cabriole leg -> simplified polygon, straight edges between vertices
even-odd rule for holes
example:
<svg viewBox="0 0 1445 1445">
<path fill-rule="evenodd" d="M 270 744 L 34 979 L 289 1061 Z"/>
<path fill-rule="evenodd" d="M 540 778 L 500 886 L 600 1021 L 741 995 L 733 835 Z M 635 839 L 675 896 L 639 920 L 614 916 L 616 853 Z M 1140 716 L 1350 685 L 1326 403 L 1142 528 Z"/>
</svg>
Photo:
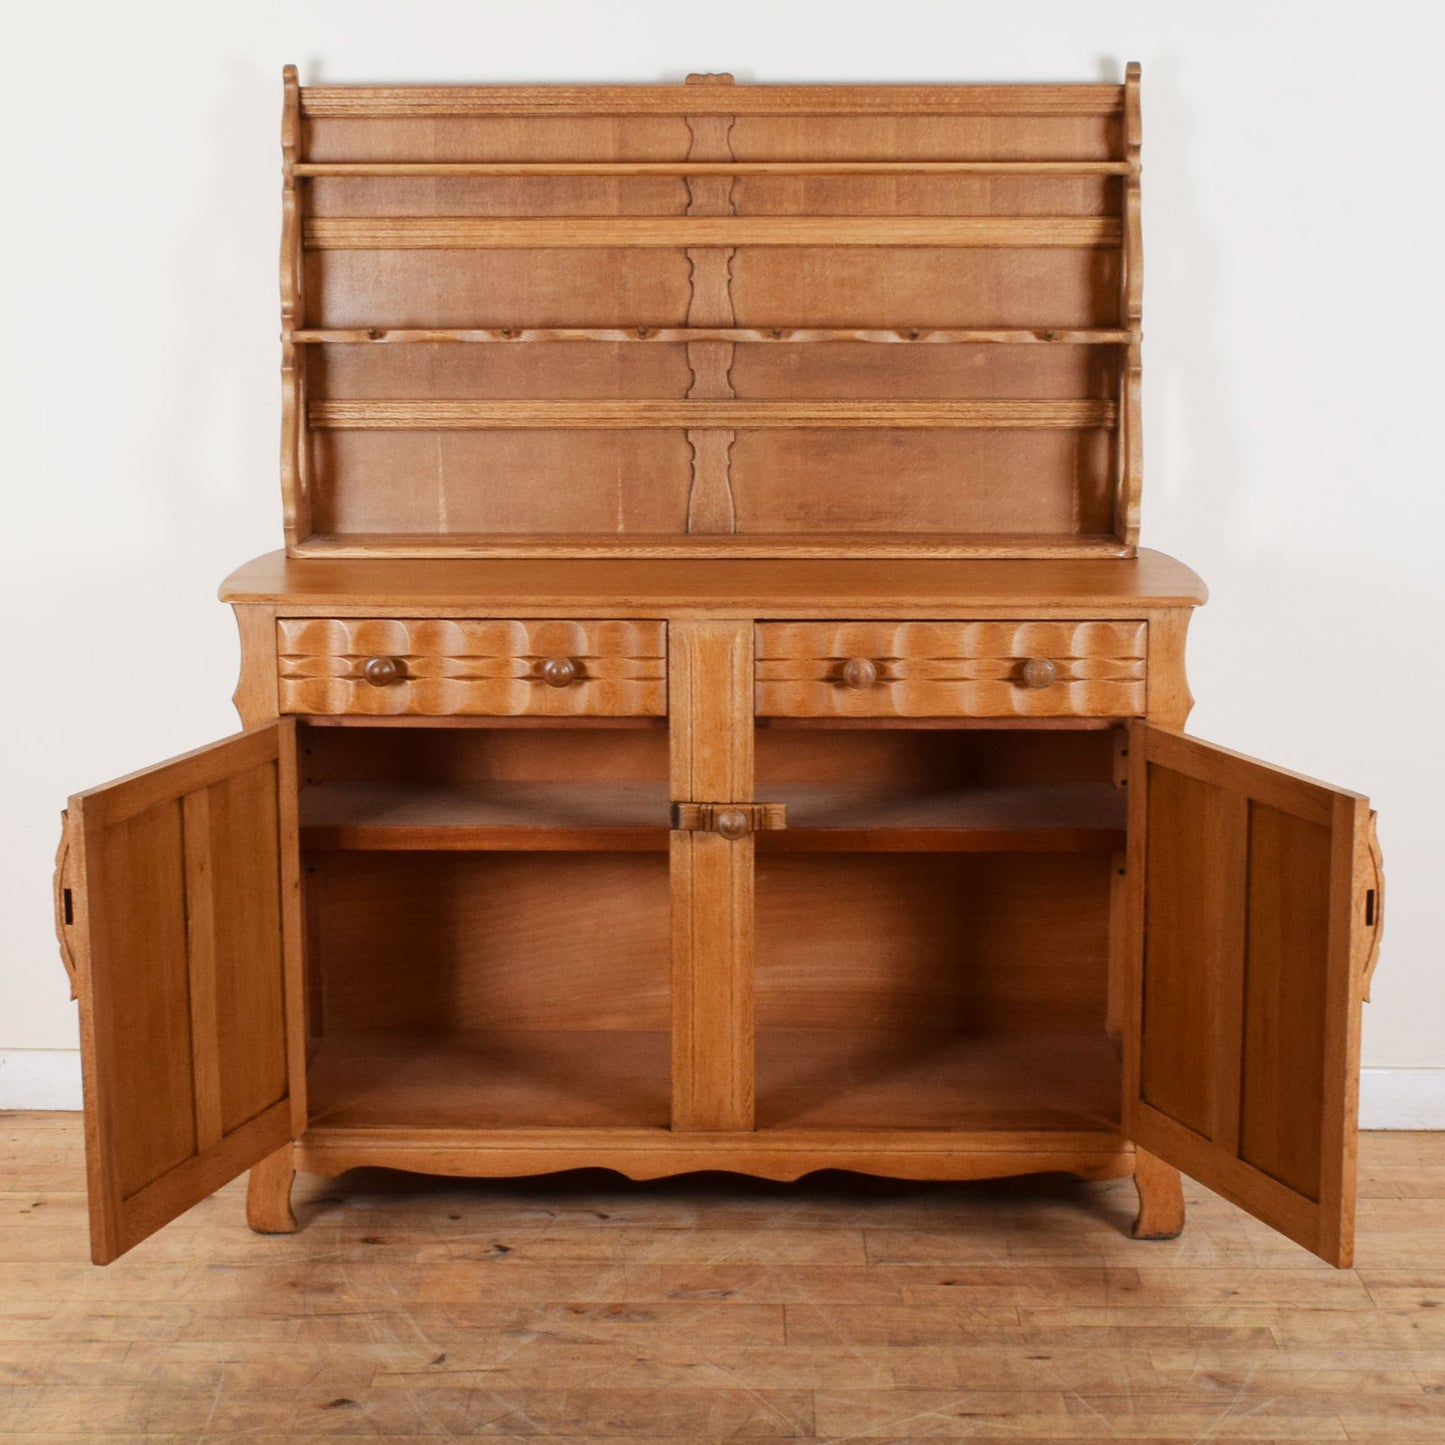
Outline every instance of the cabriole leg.
<svg viewBox="0 0 1445 1445">
<path fill-rule="evenodd" d="M 252 1230 L 265 1234 L 281 1234 L 295 1232 L 297 1227 L 290 1200 L 294 1171 L 292 1159 L 292 1147 L 289 1143 L 253 1167 L 250 1172 L 247 1195 L 247 1220 Z"/>
<path fill-rule="evenodd" d="M 1137 1149 L 1135 1155 L 1135 1181 L 1138 1197 L 1138 1212 L 1131 1231 L 1135 1239 L 1166 1240 L 1175 1238 L 1183 1231 L 1185 1220 L 1185 1207 L 1179 1171 L 1145 1150 Z"/>
</svg>

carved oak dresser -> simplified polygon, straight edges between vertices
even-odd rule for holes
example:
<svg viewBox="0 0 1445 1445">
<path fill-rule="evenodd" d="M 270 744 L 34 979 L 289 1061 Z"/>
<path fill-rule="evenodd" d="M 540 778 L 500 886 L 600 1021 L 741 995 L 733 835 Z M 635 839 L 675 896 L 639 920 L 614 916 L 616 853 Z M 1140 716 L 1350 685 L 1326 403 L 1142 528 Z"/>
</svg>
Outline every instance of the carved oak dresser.
<svg viewBox="0 0 1445 1445">
<path fill-rule="evenodd" d="M 252 1227 L 291 1230 L 291 1173 L 373 1165 L 481 1177 L 603 1166 L 637 1179 L 712 1168 L 789 1180 L 823 1167 L 949 1181 L 1049 1171 L 1137 1179 L 1142 1237 L 1182 1228 L 1181 1169 L 1337 1265 L 1351 1258 L 1360 1008 L 1381 929 L 1382 884 L 1367 801 L 1186 737 L 1185 630 L 1204 587 L 1183 564 L 1139 548 L 1141 295 L 1139 70 L 1117 85 L 739 86 L 723 75 L 658 86 L 308 87 L 285 73 L 281 277 L 285 549 L 245 565 L 223 584 L 242 638 L 241 734 L 70 800 L 56 874 L 57 931 L 81 1007 L 93 1258 L 106 1263 L 247 1168 Z"/>
</svg>

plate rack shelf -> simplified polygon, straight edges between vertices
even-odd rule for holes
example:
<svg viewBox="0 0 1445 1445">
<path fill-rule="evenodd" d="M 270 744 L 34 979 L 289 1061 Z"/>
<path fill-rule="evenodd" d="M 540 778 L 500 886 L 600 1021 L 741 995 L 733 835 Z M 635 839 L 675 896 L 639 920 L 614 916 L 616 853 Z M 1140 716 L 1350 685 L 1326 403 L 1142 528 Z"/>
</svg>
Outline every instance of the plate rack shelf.
<svg viewBox="0 0 1445 1445">
<path fill-rule="evenodd" d="M 283 486 L 288 551 L 297 556 L 969 557 L 1133 555 L 1138 541 L 1141 288 L 1138 71 L 1131 65 L 1122 86 L 758 86 L 702 74 L 679 86 L 303 88 L 288 69 L 283 130 Z"/>
</svg>

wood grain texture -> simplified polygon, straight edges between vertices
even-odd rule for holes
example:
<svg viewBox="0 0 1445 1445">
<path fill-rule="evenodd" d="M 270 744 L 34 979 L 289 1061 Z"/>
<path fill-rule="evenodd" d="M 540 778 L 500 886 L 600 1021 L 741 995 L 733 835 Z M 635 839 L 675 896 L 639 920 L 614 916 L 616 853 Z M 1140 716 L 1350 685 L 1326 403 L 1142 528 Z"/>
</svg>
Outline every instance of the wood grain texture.
<svg viewBox="0 0 1445 1445">
<path fill-rule="evenodd" d="M 606 218 L 490 218 L 486 217 L 319 217 L 303 223 L 303 242 L 309 250 L 364 250 L 551 249 L 650 247 L 672 248 L 754 246 L 920 246 L 1068 248 L 1118 247 L 1121 237 L 1119 221 L 1105 217 L 954 217 L 845 218 L 798 216 L 770 217 Z"/>
<path fill-rule="evenodd" d="M 1125 1046 L 1125 1132 L 1142 1147 L 1223 1193 L 1333 1264 L 1348 1264 L 1352 1252 L 1364 893 L 1357 857 L 1367 818 L 1366 800 L 1149 725 L 1134 723 L 1130 743 L 1130 863 L 1136 912 Z M 1202 1030 L 1199 1005 L 1201 979 L 1207 1002 Z"/>
<path fill-rule="evenodd" d="M 310 395 L 285 444 L 312 480 L 288 480 L 291 552 L 366 555 L 989 556 L 1130 554 L 1137 546 L 1138 67 L 1119 86 L 760 86 L 705 79 L 664 87 L 326 87 L 299 91 L 282 135 L 288 204 L 308 298 L 306 324 L 287 324 L 288 396 Z M 915 341 L 1051 352 L 1063 346 L 1096 351 L 1099 365 L 1071 388 L 1012 389 L 1010 364 L 961 354 L 942 389 L 907 362 Z M 577 392 L 560 346 L 606 347 L 640 341 L 685 355 L 689 378 L 678 392 L 641 388 L 602 354 Z M 469 344 L 429 353 L 424 387 L 404 385 L 403 352 L 433 342 L 510 344 L 518 362 L 500 386 L 463 363 Z M 380 343 L 397 367 L 392 388 L 358 395 L 328 353 Z M 849 385 L 839 350 L 852 341 L 879 353 L 872 386 Z M 801 348 L 801 365 L 754 366 L 746 351 Z M 1040 439 L 1038 429 L 1084 434 Z"/>
<path fill-rule="evenodd" d="M 761 1028 L 854 1030 L 869 1027 L 892 1033 L 984 1039 L 1011 1038 L 1043 1044 L 1049 1034 L 1094 1035 L 1106 1047 L 1108 853 L 817 853 L 760 851 L 757 864 L 756 1008 Z M 819 1092 L 848 1086 L 845 1075 L 818 1081 Z M 1060 972 L 1059 958 L 1069 959 L 1068 973 Z"/>
<path fill-rule="evenodd" d="M 314 991 L 312 1039 L 400 1032 L 431 1038 L 439 1047 L 448 1031 L 537 1030 L 575 1033 L 666 1030 L 669 1018 L 669 883 L 667 858 L 662 851 L 409 852 L 361 850 L 309 853 L 307 887 L 312 926 L 307 948 Z M 441 1071 L 433 1071 L 433 1108 L 446 1110 Z M 668 1073 L 664 1059 L 656 1080 L 658 1095 L 666 1098 Z"/>
<path fill-rule="evenodd" d="M 926 160 L 905 158 L 869 161 L 841 159 L 806 161 L 699 161 L 690 156 L 686 161 L 540 161 L 300 162 L 293 170 L 297 176 L 326 177 L 372 177 L 413 176 L 429 178 L 454 176 L 517 177 L 598 176 L 742 176 L 761 175 L 802 176 L 871 175 L 1130 175 L 1129 161 L 1090 161 Z M 733 120 L 725 116 L 701 116 L 695 111 L 688 117 L 689 123 L 703 119 Z"/>
<path fill-rule="evenodd" d="M 953 86 L 873 85 L 745 85 L 720 89 L 682 85 L 544 86 L 307 86 L 301 92 L 302 113 L 309 117 L 385 118 L 412 117 L 666 114 L 835 115 L 840 114 L 1026 116 L 1115 116 L 1123 109 L 1122 87 L 1105 84 L 1029 85 L 1025 84 Z"/>
<path fill-rule="evenodd" d="M 377 1167 L 476 1178 L 501 1178 L 589 1168 L 609 1169 L 633 1180 L 651 1180 L 684 1173 L 722 1171 L 790 1183 L 818 1170 L 842 1169 L 896 1179 L 955 1180 L 997 1179 L 1049 1172 L 1070 1173 L 1082 1179 L 1116 1178 L 1132 1172 L 1134 1154 L 1112 1131 L 814 1130 L 769 1129 L 742 1133 L 614 1129 L 599 1137 L 571 1137 L 557 1130 L 316 1129 L 297 1149 L 298 1163 L 310 1172 L 335 1175 L 354 1168 Z"/>
<path fill-rule="evenodd" d="M 1004 560 L 1026 558 L 1069 560 L 1128 558 L 1127 550 L 1112 535 L 1083 535 L 1062 540 L 1048 533 L 999 531 L 982 540 L 977 533 L 943 533 L 921 540 L 916 533 L 859 533 L 813 534 L 791 531 L 733 536 L 701 535 L 681 540 L 663 533 L 635 537 L 622 548 L 589 533 L 548 535 L 545 554 L 548 559 L 606 559 L 620 554 L 642 560 L 831 560 L 840 558 L 931 560 Z M 506 537 L 491 533 L 317 533 L 293 549 L 297 558 L 347 560 L 412 559 L 426 556 L 450 560 L 532 558 L 538 555 L 535 536 Z"/>
<path fill-rule="evenodd" d="M 1151 614 L 1149 625 L 1148 720 L 1161 726 L 1183 731 L 1195 701 L 1188 683 L 1185 655 L 1188 629 L 1193 609 L 1181 607 L 1164 609 Z"/>
<path fill-rule="evenodd" d="M 417 328 L 387 327 L 308 329 L 293 334 L 295 344 L 357 345 L 458 343 L 607 342 L 670 344 L 711 341 L 754 344 L 791 344 L 816 342 L 878 344 L 1120 345 L 1131 340 L 1130 332 L 1114 330 L 905 327 L 889 329 L 858 327 L 742 327 L 729 325 L 649 326 L 629 327 L 555 327 Z"/>
<path fill-rule="evenodd" d="M 1180 1172 L 1143 1149 L 1136 1149 L 1134 1159 L 1134 1176 L 1138 1197 L 1139 1209 L 1131 1229 L 1132 1238 L 1150 1240 L 1172 1240 L 1182 1233 L 1185 1222 L 1185 1204 Z"/>
<path fill-rule="evenodd" d="M 736 433 L 729 428 L 689 430 L 687 439 L 693 455 L 687 522 L 688 533 L 729 533 L 736 529 L 736 512 L 730 477 L 730 454 Z M 690 327 L 730 327 L 736 320 L 731 294 L 732 247 L 689 248 L 690 285 L 687 318 Z M 736 397 L 730 376 L 735 346 L 724 341 L 693 341 L 686 348 L 692 378 L 686 395 L 692 400 L 722 400 Z M 732 176 L 692 172 L 688 177 L 688 216 L 727 216 L 736 214 L 733 198 L 734 182 Z M 689 159 L 711 161 L 732 156 L 728 136 L 733 123 L 732 117 L 711 115 L 688 117 L 690 136 Z"/>
<path fill-rule="evenodd" d="M 1378 964 L 1385 919 L 1385 882 L 1383 857 L 1378 837 L 1377 815 L 1371 810 L 1366 827 L 1357 868 L 1362 876 L 1365 902 L 1361 918 L 1363 965 L 1363 1000 L 1369 1002 L 1374 973 Z"/>
<path fill-rule="evenodd" d="M 370 619 L 282 619 L 277 623 L 280 705 L 284 712 L 312 713 L 413 714 L 661 715 L 666 712 L 665 629 L 659 622 Z M 365 677 L 365 665 L 374 658 L 389 659 L 401 668 L 396 683 L 377 687 Z M 566 687 L 550 686 L 542 673 L 547 661 L 558 657 L 575 663 L 576 678 Z"/>
<path fill-rule="evenodd" d="M 57 844 L 52 880 L 52 898 L 56 939 L 62 963 L 68 982 L 72 1001 L 77 998 L 77 968 L 76 951 L 71 935 L 74 919 L 73 873 L 71 863 L 72 833 L 68 810 L 62 810 L 60 835 Z"/>
<path fill-rule="evenodd" d="M 670 838 L 667 782 L 597 782 L 589 778 L 569 781 L 401 784 L 371 782 L 338 784 L 305 789 L 300 800 L 302 845 L 306 848 L 429 851 L 666 851 Z"/>
<path fill-rule="evenodd" d="M 671 846 L 673 949 L 672 1004 L 673 1130 L 681 1131 L 749 1129 L 753 1120 L 753 836 L 729 839 L 712 832 L 674 831 Z M 745 621 L 679 621 L 669 626 L 669 716 L 672 793 L 674 803 L 751 803 L 753 796 L 752 658 L 751 629 Z"/>
<path fill-rule="evenodd" d="M 1124 185 L 1121 267 L 1120 272 L 1120 320 L 1131 334 L 1119 378 L 1119 417 L 1117 441 L 1116 531 L 1126 543 L 1136 546 L 1139 536 L 1143 461 L 1141 329 L 1143 288 L 1142 217 L 1139 173 L 1142 130 L 1140 103 L 1140 66 L 1132 61 L 1126 69 L 1124 135 L 1129 173 Z"/>
<path fill-rule="evenodd" d="M 280 716 L 278 698 L 277 634 L 274 607 L 244 603 L 233 608 L 240 638 L 240 670 L 232 701 L 244 728 L 253 728 Z"/>
<path fill-rule="evenodd" d="M 89 1155 L 93 1259 L 107 1263 L 292 1136 L 285 987 L 296 939 L 294 865 L 282 865 L 297 843 L 280 825 L 280 759 L 294 744 L 294 725 L 288 722 L 246 734 L 70 800 L 83 865 L 71 887 L 91 1147 Z"/>
<path fill-rule="evenodd" d="M 1101 784 L 928 788 L 876 782 L 870 785 L 788 784 L 768 789 L 786 811 L 786 825 L 781 832 L 758 839 L 764 852 L 1002 852 L 1107 851 L 1123 844 L 1124 800 L 1114 788 Z"/>
<path fill-rule="evenodd" d="M 1333 1272 L 1204 1188 L 1186 1185 L 1192 1228 L 1177 1240 L 1142 1246 L 1123 1237 L 1134 1204 L 1128 1179 L 912 1184 L 827 1174 L 784 1187 L 714 1174 L 640 1186 L 602 1173 L 483 1182 L 368 1174 L 347 1185 L 304 1175 L 296 1191 L 301 1233 L 262 1240 L 237 1227 L 243 1197 L 237 1184 L 103 1274 L 85 1266 L 82 1129 L 75 1114 L 10 1114 L 0 1135 L 0 1267 L 5 1283 L 0 1369 L 11 1382 L 4 1424 L 17 1439 L 84 1437 L 132 1445 L 148 1438 L 314 1438 L 340 1432 L 432 1439 L 489 1431 L 501 1438 L 587 1436 L 674 1444 L 711 1438 L 875 1439 L 1013 1437 L 1061 1442 L 1170 1439 L 1424 1441 L 1440 1435 L 1441 1271 L 1437 1241 L 1445 1225 L 1445 1136 L 1425 1133 L 1362 1136 L 1359 1268 Z"/>
<path fill-rule="evenodd" d="M 760 623 L 756 630 L 757 666 L 756 710 L 760 716 L 1125 716 L 1144 713 L 1146 628 L 1142 623 L 999 622 L 965 623 Z M 848 686 L 844 673 L 849 661 L 872 663 L 877 681 L 865 688 Z M 1043 687 L 1031 686 L 1025 670 L 1031 660 L 1052 662 L 1056 681 Z"/>
<path fill-rule="evenodd" d="M 319 1041 L 311 1065 L 314 1105 L 307 1141 L 330 1130 L 372 1129 L 396 1135 L 444 1130 L 473 1134 L 483 1143 L 488 1132 L 511 1129 L 558 1130 L 557 1143 L 578 1142 L 578 1131 L 652 1128 L 663 1132 L 669 1118 L 669 1041 L 666 1029 L 565 1029 L 492 1027 L 480 1029 L 449 1028 L 432 1033 L 407 1033 L 396 1030 L 330 1034 Z"/>
<path fill-rule="evenodd" d="M 292 1144 L 288 1143 L 252 1167 L 248 1179 L 246 1206 L 247 1224 L 258 1234 L 293 1234 L 298 1226 L 291 1205 L 291 1192 L 295 1173 Z"/>
<path fill-rule="evenodd" d="M 892 1031 L 861 1023 L 852 1029 L 759 1028 L 757 1048 L 758 1123 L 760 1130 L 891 1130 L 907 1120 L 906 1129 L 970 1132 L 1109 1133 L 1118 1128 L 1119 1058 L 1113 1044 L 1098 1031 L 1041 1035 L 958 1035 L 924 1026 Z"/>
<path fill-rule="evenodd" d="M 420 429 L 629 430 L 709 426 L 736 428 L 943 428 L 1062 429 L 1106 427 L 1114 423 L 1114 405 L 1098 401 L 853 402 L 818 400 L 804 403 L 700 399 L 683 401 L 633 400 L 607 402 L 387 401 L 337 400 L 311 403 L 310 426 L 319 429 Z"/>
<path fill-rule="evenodd" d="M 284 530 L 289 546 L 311 532 L 309 477 L 310 448 L 306 433 L 307 373 L 304 358 L 295 351 L 295 331 L 305 325 L 303 245 L 303 198 L 297 185 L 296 166 L 301 144 L 300 92 L 297 68 L 287 65 L 283 71 L 282 153 L 283 177 L 280 276 L 282 364 L 281 369 L 282 413 L 280 445 L 280 468 Z"/>
<path fill-rule="evenodd" d="M 221 598 L 228 603 L 270 603 L 287 615 L 386 616 L 385 603 L 417 615 L 468 616 L 665 617 L 669 611 L 715 608 L 731 615 L 748 615 L 766 598 L 769 617 L 908 618 L 1030 617 L 1042 613 L 1067 617 L 1135 618 L 1149 612 L 1158 631 L 1161 609 L 1181 614 L 1206 600 L 1207 590 L 1196 572 L 1167 555 L 1144 548 L 1136 558 L 1111 560 L 1106 567 L 1084 559 L 910 560 L 867 561 L 834 557 L 786 562 L 737 558 L 700 566 L 684 559 L 503 559 L 468 561 L 419 558 L 389 560 L 383 570 L 360 558 L 290 558 L 276 550 L 242 565 L 221 584 Z M 1183 627 L 1170 657 L 1181 662 Z"/>
</svg>

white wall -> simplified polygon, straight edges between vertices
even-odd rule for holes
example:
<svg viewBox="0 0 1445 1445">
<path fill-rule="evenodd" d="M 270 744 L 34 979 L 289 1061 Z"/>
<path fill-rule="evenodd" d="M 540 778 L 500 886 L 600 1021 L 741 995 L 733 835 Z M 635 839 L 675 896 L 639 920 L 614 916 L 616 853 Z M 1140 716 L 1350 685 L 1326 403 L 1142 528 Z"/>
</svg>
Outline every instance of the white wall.
<svg viewBox="0 0 1445 1445">
<path fill-rule="evenodd" d="M 306 81 L 656 81 L 707 68 L 758 81 L 1118 80 L 1126 58 L 1144 63 L 1146 279 L 1146 543 L 1182 555 L 1208 579 L 1215 597 L 1195 621 L 1191 662 L 1198 734 L 1369 793 L 1379 806 L 1390 878 L 1388 939 L 1365 1029 L 1366 1063 L 1393 1068 L 1445 1068 L 1445 885 L 1439 816 L 1445 803 L 1440 617 L 1445 605 L 1445 479 L 1438 428 L 1442 389 L 1442 142 L 1437 69 L 1445 32 L 1439 7 L 1391 3 L 1335 10 L 1315 3 L 1172 5 L 1055 0 L 973 3 L 729 0 L 729 4 L 326 0 L 225 5 L 138 0 L 24 7 L 7 23 L 4 272 L 4 678 L 0 1049 L 73 1049 L 77 1030 L 52 941 L 48 894 L 57 812 L 68 793 L 231 731 L 237 645 L 214 588 L 230 567 L 279 543 L 277 269 L 280 66 L 294 60 Z"/>
</svg>

